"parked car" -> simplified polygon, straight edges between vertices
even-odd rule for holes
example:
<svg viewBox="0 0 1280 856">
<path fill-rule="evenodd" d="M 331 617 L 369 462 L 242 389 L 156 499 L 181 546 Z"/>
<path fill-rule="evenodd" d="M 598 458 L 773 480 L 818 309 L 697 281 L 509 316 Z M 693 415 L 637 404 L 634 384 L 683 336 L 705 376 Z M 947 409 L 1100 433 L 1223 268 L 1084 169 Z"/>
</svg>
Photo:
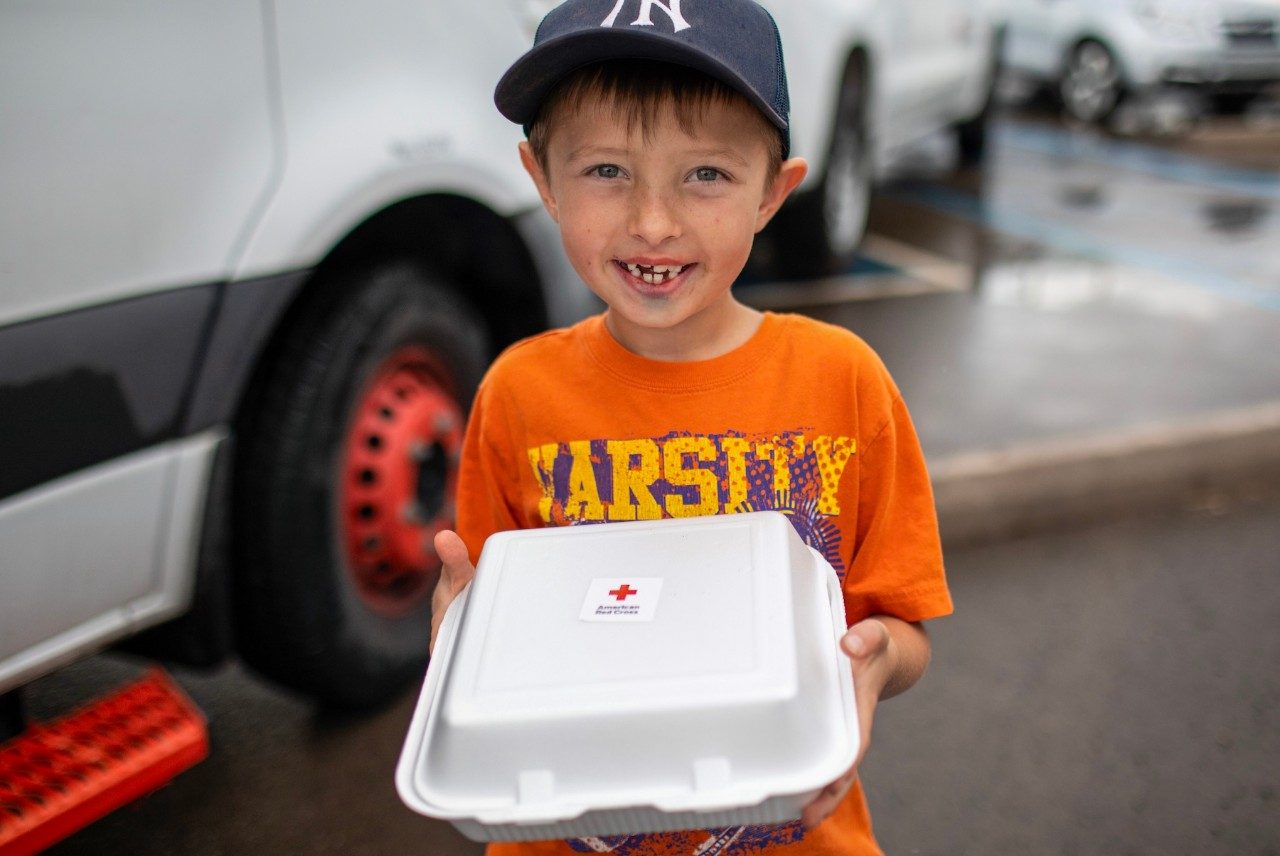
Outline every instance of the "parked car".
<svg viewBox="0 0 1280 856">
<path fill-rule="evenodd" d="M 582 316 L 597 305 L 566 263 L 555 229 L 514 153 L 521 132 L 493 109 L 491 90 L 505 68 L 526 48 L 546 3 L 518 1 L 371 0 L 360 4 L 290 0 L 139 0 L 124 4 L 14 0 L 0 11 L 0 426 L 0 694 L 121 639 L 179 662 L 212 664 L 236 653 L 263 676 L 326 702 L 354 706 L 377 703 L 420 674 L 426 658 L 431 588 L 439 571 L 430 536 L 453 519 L 451 492 L 467 403 L 492 353 L 514 339 Z M 876 0 L 770 0 L 786 39 L 797 153 L 811 157 L 813 175 L 771 228 L 787 273 L 818 273 L 848 263 L 864 230 L 870 182 L 896 147 L 950 125 L 970 158 L 980 155 L 992 67 L 992 31 L 962 0 L 917 0 L 910 6 Z"/>
<path fill-rule="evenodd" d="M 1280 81 L 1280 8 L 1275 4 L 1250 0 L 1003 0 L 1007 31 L 1003 58 L 1005 66 L 1054 88 L 1068 116 L 1091 123 L 1106 119 L 1126 96 L 1143 96 L 1169 87 L 1196 96 L 1229 97 L 1240 103 Z"/>
</svg>

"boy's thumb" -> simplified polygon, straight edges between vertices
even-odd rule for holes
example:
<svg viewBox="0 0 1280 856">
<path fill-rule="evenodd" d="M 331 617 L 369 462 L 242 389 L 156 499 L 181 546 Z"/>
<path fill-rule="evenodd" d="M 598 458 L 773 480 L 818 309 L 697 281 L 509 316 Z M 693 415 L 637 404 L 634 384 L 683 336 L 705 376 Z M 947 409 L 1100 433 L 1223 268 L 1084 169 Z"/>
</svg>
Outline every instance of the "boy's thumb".
<svg viewBox="0 0 1280 856">
<path fill-rule="evenodd" d="M 853 658 L 863 657 L 884 646 L 887 641 L 887 631 L 880 622 L 864 621 L 851 626 L 841 639 L 841 647 L 847 655 Z"/>
<path fill-rule="evenodd" d="M 845 653 L 851 657 L 859 657 L 863 655 L 867 649 L 864 641 L 856 630 L 851 629 L 844 634 L 841 640 L 841 646 Z"/>
<path fill-rule="evenodd" d="M 443 564 L 442 572 L 452 580 L 460 574 L 467 578 L 473 571 L 466 546 L 460 537 L 453 530 L 442 530 L 436 534 L 433 541 L 436 552 Z"/>
</svg>

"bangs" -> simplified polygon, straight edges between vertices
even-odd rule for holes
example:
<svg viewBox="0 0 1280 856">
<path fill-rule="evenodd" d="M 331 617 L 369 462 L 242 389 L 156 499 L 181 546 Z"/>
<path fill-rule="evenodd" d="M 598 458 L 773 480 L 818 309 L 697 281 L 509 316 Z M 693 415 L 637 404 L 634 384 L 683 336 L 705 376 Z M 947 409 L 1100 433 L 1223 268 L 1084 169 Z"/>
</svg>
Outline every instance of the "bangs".
<svg viewBox="0 0 1280 856">
<path fill-rule="evenodd" d="M 588 104 L 599 104 L 631 134 L 638 130 L 646 141 L 650 140 L 659 121 L 669 109 L 683 133 L 693 136 L 711 106 L 719 104 L 741 104 L 747 106 L 757 121 L 769 154 L 768 175 L 772 180 L 782 162 L 783 141 L 781 134 L 747 98 L 713 77 L 683 66 L 646 60 L 611 60 L 583 67 L 566 77 L 546 99 L 528 130 L 528 140 L 535 156 L 545 171 L 547 150 L 551 129 L 556 119 L 567 111 L 576 112 Z"/>
</svg>

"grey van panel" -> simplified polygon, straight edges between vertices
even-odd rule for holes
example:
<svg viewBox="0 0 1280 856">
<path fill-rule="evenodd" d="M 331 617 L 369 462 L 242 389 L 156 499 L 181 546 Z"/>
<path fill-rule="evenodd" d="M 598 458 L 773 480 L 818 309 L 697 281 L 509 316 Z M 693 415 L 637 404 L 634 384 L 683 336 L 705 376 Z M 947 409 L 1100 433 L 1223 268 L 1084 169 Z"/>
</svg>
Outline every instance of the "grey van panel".
<svg viewBox="0 0 1280 856">
<path fill-rule="evenodd" d="M 173 289 L 0 328 L 0 437 L 0 500 L 85 468 L 147 448 L 176 436 L 215 305 L 218 285 L 208 284 Z"/>
</svg>

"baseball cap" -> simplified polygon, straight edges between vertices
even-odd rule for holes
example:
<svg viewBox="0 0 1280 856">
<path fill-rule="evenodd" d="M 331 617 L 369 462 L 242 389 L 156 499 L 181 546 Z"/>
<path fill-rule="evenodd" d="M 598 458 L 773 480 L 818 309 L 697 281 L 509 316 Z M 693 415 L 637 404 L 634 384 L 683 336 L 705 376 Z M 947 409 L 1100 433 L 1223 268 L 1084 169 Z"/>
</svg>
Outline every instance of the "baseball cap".
<svg viewBox="0 0 1280 856">
<path fill-rule="evenodd" d="M 495 90 L 495 102 L 502 115 L 528 129 L 543 102 L 558 82 L 576 69 L 599 61 L 621 59 L 667 62 L 689 67 L 713 77 L 748 98 L 782 133 L 784 158 L 789 154 L 789 101 L 780 35 L 770 12 L 751 0 L 568 0 L 546 14 L 535 34 L 533 46 L 504 73 Z"/>
</svg>

